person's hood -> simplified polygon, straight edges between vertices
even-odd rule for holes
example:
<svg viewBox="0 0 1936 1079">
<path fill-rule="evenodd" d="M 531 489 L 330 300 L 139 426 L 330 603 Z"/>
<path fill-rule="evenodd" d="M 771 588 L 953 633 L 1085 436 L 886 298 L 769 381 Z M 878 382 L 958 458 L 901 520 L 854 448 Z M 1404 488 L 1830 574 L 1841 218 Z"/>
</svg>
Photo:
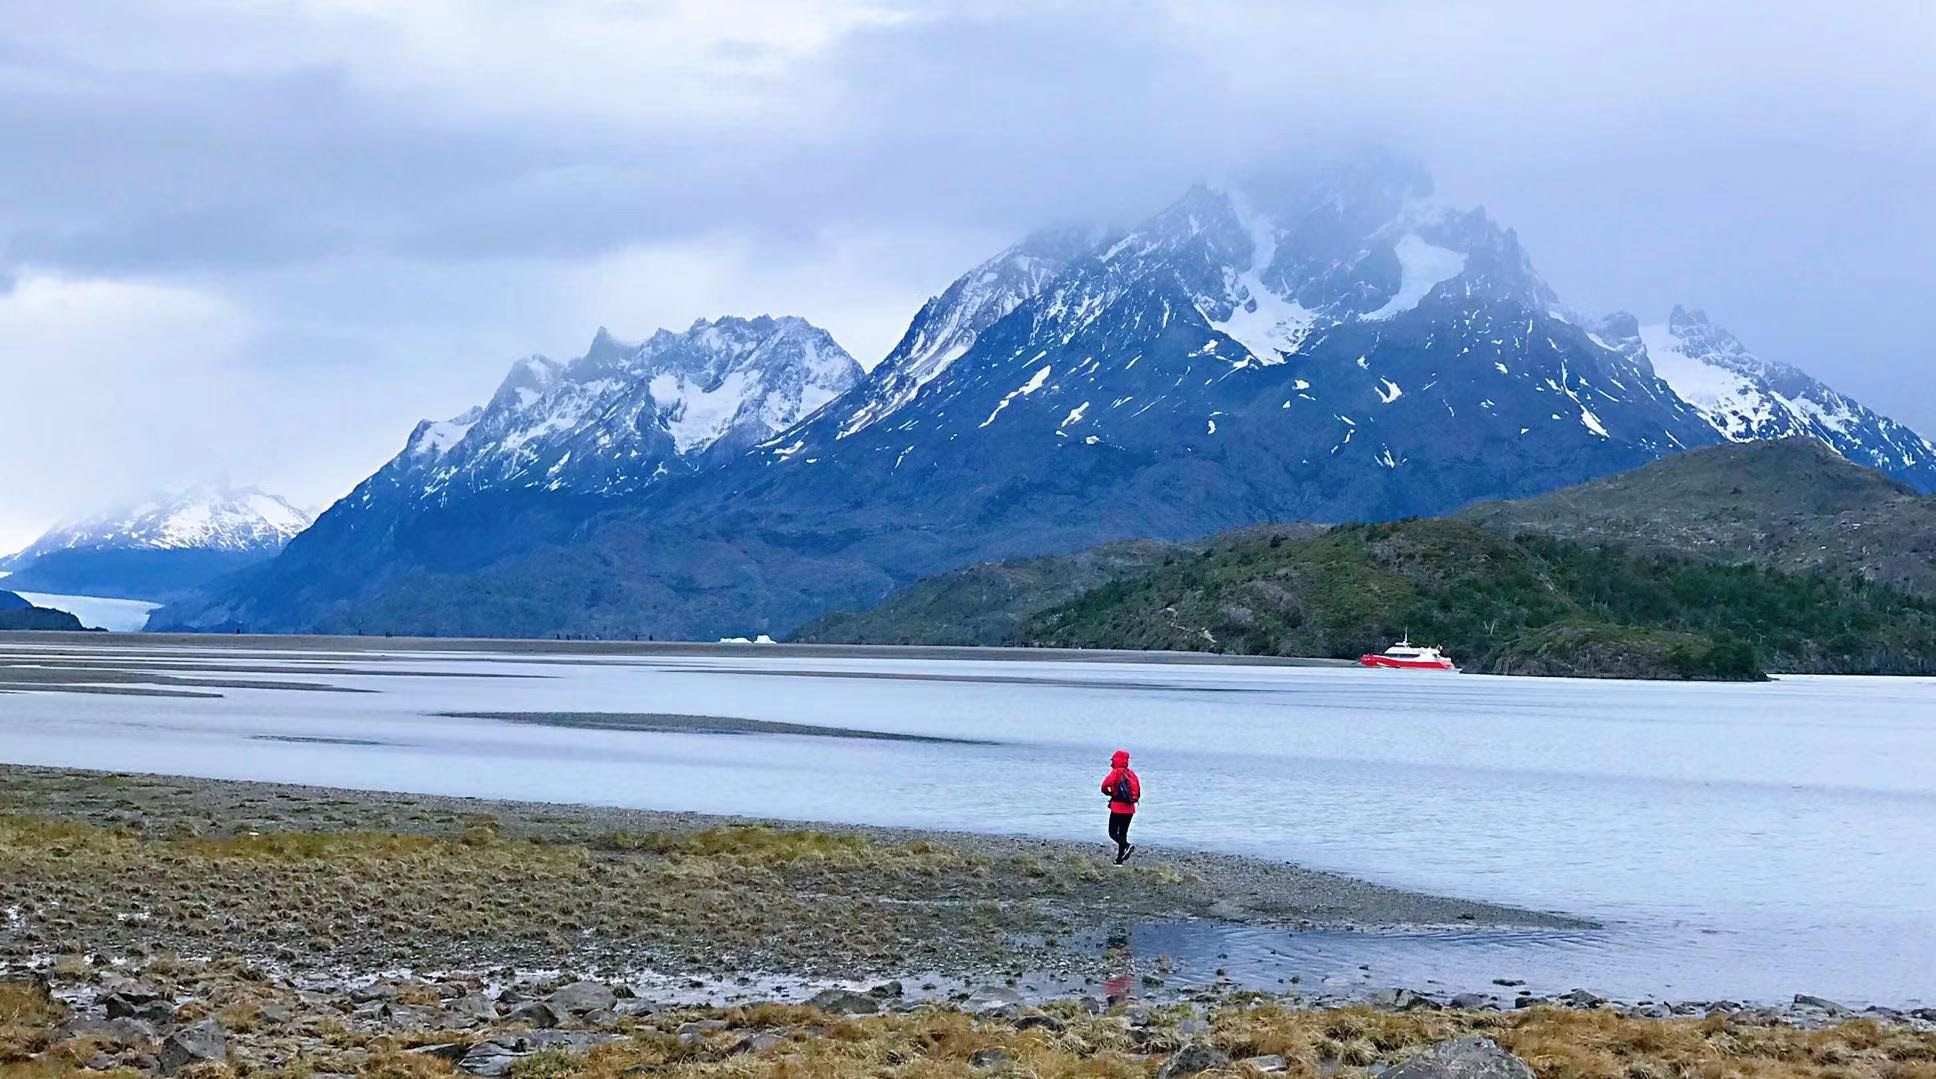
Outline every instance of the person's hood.
<svg viewBox="0 0 1936 1079">
<path fill-rule="evenodd" d="M 1127 751 L 1119 750 L 1114 753 L 1111 759 L 1112 768 L 1124 768 L 1128 766 L 1130 760 L 1130 756 Z"/>
</svg>

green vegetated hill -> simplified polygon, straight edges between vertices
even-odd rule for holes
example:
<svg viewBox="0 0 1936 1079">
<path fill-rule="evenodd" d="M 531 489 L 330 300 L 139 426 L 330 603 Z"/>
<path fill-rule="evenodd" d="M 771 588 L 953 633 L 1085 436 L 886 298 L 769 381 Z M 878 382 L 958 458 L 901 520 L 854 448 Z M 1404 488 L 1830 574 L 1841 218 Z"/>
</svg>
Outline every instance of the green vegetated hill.
<svg viewBox="0 0 1936 1079">
<path fill-rule="evenodd" d="M 1248 654 L 1352 657 L 1403 635 L 1445 645 L 1467 669 L 1496 673 L 1746 679 L 1780 671 L 1936 673 L 1936 602 L 1855 578 L 1791 574 L 1749 565 L 1720 564 L 1533 535 L 1507 536 L 1465 521 L 1424 520 L 1339 527 L 1309 540 L 1236 538 L 1137 578 L 1113 581 L 1029 618 L 1015 635 L 1017 643 L 1048 646 L 1175 649 Z"/>
<path fill-rule="evenodd" d="M 1628 472 L 1531 499 L 1477 504 L 1457 515 L 1509 534 L 1534 532 L 1592 543 L 1610 543 L 1716 561 L 1751 562 L 1792 572 L 1858 576 L 1920 595 L 1936 596 L 1936 497 L 1924 496 L 1878 472 L 1850 463 L 1816 441 L 1798 439 L 1724 446 L 1681 454 Z"/>
<path fill-rule="evenodd" d="M 1148 545 L 1138 553 L 1157 562 L 1100 558 L 1102 551 L 969 567 L 910 584 L 865 613 L 824 616 L 795 639 L 865 643 L 999 643 L 1353 657 L 1404 634 L 1446 645 L 1469 670 L 1644 677 L 1746 678 L 1765 671 L 1928 673 L 1935 669 L 1936 503 L 1810 442 L 1773 442 L 1691 452 L 1629 473 L 1538 498 L 1476 506 L 1452 519 L 1320 528 L 1250 529 L 1187 545 Z"/>
</svg>

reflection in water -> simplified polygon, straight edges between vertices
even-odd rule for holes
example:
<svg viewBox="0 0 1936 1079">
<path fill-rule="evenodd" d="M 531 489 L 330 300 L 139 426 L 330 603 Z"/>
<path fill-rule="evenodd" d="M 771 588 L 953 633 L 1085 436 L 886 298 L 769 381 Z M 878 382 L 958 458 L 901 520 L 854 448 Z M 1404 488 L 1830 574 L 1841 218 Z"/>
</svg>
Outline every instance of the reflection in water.
<svg viewBox="0 0 1936 1079">
<path fill-rule="evenodd" d="M 1105 983 L 1105 1003 L 1112 1006 L 1133 997 L 1134 976 L 1131 970 L 1133 959 L 1130 934 L 1124 930 L 1118 929 L 1111 932 L 1105 944 L 1105 961 L 1110 974 Z"/>
</svg>

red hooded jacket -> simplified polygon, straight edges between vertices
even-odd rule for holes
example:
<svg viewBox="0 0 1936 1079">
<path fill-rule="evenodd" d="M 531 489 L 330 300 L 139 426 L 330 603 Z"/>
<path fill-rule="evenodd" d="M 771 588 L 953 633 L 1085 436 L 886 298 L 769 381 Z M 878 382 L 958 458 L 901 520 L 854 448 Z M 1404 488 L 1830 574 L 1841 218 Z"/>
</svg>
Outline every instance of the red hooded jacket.
<svg viewBox="0 0 1936 1079">
<path fill-rule="evenodd" d="M 1140 799 L 1140 781 L 1135 772 L 1128 767 L 1130 757 L 1126 751 L 1118 750 L 1112 757 L 1112 768 L 1101 784 L 1101 793 L 1113 795 L 1118 779 L 1125 776 L 1128 780 L 1133 799 Z M 1136 806 L 1135 801 L 1125 803 L 1112 798 L 1109 809 L 1113 813 L 1135 814 Z"/>
</svg>

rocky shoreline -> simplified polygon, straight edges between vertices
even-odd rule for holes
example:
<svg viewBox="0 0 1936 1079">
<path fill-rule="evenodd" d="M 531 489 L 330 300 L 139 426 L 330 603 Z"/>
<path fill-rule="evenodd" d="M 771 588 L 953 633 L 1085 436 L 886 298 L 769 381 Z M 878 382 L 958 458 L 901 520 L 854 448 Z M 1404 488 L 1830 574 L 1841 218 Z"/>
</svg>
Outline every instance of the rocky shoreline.
<svg viewBox="0 0 1936 1079">
<path fill-rule="evenodd" d="M 1580 925 L 1566 917 L 1402 892 L 1336 876 L 1224 856 L 1163 851 L 1120 871 L 1086 847 L 1015 838 L 731 821 L 702 816 L 0 766 L 0 1076 L 124 1070 L 142 1074 L 813 1075 L 1047 1074 L 1679 1075 L 1700 1074 L 1925 1076 L 1936 1057 L 1936 1011 L 1851 1010 L 1811 997 L 1774 1009 L 1731 1002 L 1606 1001 L 1583 991 L 1541 997 L 1505 981 L 1477 993 L 1307 986 L 1262 995 L 1228 983 L 1175 987 L 1160 959 L 1127 955 L 1127 927 L 1151 920 L 1203 918 L 1270 926 Z"/>
</svg>

